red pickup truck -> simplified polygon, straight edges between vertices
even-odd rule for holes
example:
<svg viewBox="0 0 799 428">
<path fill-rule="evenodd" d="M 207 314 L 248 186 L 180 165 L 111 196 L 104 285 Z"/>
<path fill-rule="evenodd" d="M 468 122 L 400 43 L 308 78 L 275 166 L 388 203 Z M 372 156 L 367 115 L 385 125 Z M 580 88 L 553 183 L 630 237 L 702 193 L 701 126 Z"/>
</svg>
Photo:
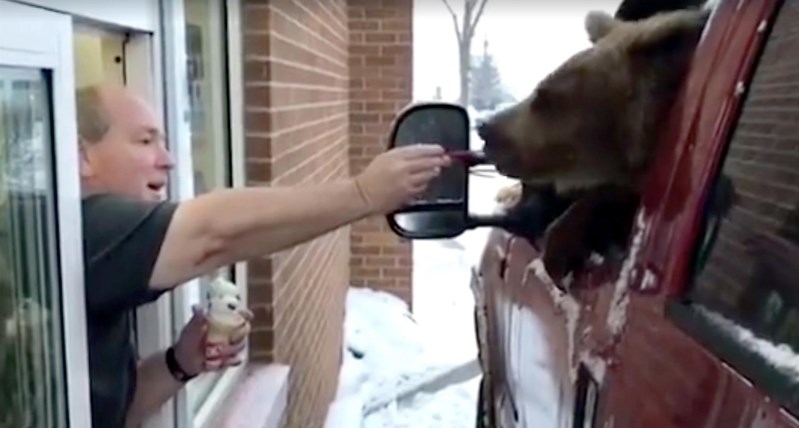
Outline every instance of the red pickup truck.
<svg viewBox="0 0 799 428">
<path fill-rule="evenodd" d="M 475 227 L 493 227 L 471 285 L 476 297 L 477 332 L 483 375 L 477 426 L 546 428 L 553 427 L 799 427 L 799 193 L 799 0 L 718 0 L 675 105 L 659 139 L 660 144 L 624 254 L 618 261 L 596 257 L 569 278 L 569 284 L 552 282 L 541 267 L 539 244 L 508 231 L 500 218 L 468 214 L 468 173 L 449 170 L 431 192 L 436 196 L 388 217 L 397 234 L 413 239 L 449 238 Z M 420 135 L 450 143 L 451 150 L 469 148 L 465 112 L 456 105 L 416 105 L 400 115 L 391 144 L 417 141 Z M 623 19 L 667 9 L 685 1 L 625 1 L 616 15 Z"/>
</svg>

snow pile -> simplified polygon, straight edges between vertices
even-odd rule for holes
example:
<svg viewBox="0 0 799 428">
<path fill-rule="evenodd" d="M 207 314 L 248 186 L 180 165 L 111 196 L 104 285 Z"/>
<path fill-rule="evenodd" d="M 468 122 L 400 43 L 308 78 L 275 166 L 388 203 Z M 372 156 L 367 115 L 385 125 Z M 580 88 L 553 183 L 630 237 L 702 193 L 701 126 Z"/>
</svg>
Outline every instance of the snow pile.
<svg viewBox="0 0 799 428">
<path fill-rule="evenodd" d="M 407 385 L 421 383 L 437 375 L 448 368 L 444 354 L 432 351 L 435 347 L 428 340 L 413 318 L 404 302 L 389 293 L 368 289 L 350 288 L 347 297 L 344 338 L 346 347 L 337 397 L 360 397 L 365 408 L 373 407 L 376 402 L 389 400 Z"/>
<path fill-rule="evenodd" d="M 470 257 L 467 248 L 484 245 L 485 240 L 468 241 L 463 246 L 457 241 L 417 241 L 413 245 L 414 270 L 413 274 L 414 294 L 414 316 L 431 346 L 438 346 L 454 366 L 477 357 L 477 345 L 475 336 L 474 315 L 475 304 L 473 291 L 470 286 L 471 280 L 471 269 L 474 258 Z"/>
<path fill-rule="evenodd" d="M 392 408 L 398 398 L 409 395 L 426 383 L 450 371 L 458 359 L 450 353 L 446 342 L 436 342 L 437 337 L 430 334 L 417 324 L 404 302 L 389 293 L 362 288 L 351 288 L 347 295 L 344 335 L 345 346 L 336 401 L 332 403 L 328 412 L 326 427 L 358 428 L 362 426 L 364 415 L 375 412 L 370 424 L 374 424 L 386 417 L 386 413 L 395 414 Z M 436 412 L 440 404 L 422 406 L 421 412 Z M 476 388 L 473 393 L 464 405 L 475 406 Z M 464 392 L 456 393 L 450 390 L 449 395 L 462 398 Z M 410 401 L 426 400 L 424 396 Z M 448 411 L 463 413 L 453 409 Z"/>
</svg>

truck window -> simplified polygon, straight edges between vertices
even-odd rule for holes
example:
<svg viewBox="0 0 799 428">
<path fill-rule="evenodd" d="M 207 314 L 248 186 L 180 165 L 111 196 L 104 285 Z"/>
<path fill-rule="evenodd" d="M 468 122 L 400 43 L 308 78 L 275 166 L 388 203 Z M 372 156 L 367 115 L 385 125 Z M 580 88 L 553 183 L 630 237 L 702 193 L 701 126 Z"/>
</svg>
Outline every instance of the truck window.
<svg viewBox="0 0 799 428">
<path fill-rule="evenodd" d="M 699 337 L 710 349 L 794 413 L 799 415 L 799 369 L 795 362 L 799 354 L 799 62 L 794 57 L 799 51 L 799 33 L 795 30 L 799 11 L 799 0 L 786 0 L 780 9 L 749 86 L 743 108 L 706 207 L 703 232 L 698 239 L 694 274 L 686 297 L 689 305 L 673 305 L 692 309 L 690 314 L 683 309 L 669 308 L 682 313 L 680 324 Z"/>
</svg>

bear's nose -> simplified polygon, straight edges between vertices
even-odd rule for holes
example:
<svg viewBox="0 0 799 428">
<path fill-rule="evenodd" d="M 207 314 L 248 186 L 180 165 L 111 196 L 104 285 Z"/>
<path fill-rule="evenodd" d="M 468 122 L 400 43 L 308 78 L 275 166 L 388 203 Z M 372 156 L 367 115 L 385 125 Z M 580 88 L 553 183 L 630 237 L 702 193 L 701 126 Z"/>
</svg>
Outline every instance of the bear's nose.
<svg viewBox="0 0 799 428">
<path fill-rule="evenodd" d="M 480 138 L 484 141 L 486 150 L 490 150 L 494 148 L 494 146 L 499 146 L 503 145 L 503 143 L 500 132 L 498 130 L 496 125 L 490 121 L 484 121 L 478 125 L 477 129 L 477 133 Z"/>
<path fill-rule="evenodd" d="M 491 132 L 490 127 L 488 121 L 482 120 L 478 120 L 476 126 L 477 134 L 484 140 L 489 140 Z"/>
</svg>

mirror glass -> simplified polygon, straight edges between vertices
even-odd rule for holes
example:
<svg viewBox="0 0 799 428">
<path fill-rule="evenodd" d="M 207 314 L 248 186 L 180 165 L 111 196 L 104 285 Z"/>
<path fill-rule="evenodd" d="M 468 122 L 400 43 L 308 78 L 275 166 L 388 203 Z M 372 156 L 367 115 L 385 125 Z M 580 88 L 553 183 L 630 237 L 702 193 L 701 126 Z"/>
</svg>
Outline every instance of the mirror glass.
<svg viewBox="0 0 799 428">
<path fill-rule="evenodd" d="M 440 176 L 431 182 L 426 192 L 415 200 L 408 208 L 399 210 L 389 217 L 390 226 L 402 236 L 409 238 L 420 238 L 437 239 L 457 236 L 465 230 L 468 202 L 468 169 L 454 161 L 452 166 L 443 170 Z M 392 134 L 391 147 L 400 147 L 423 143 L 433 143 L 441 145 L 448 151 L 460 151 L 469 149 L 469 118 L 466 110 L 455 104 L 425 104 L 414 106 L 400 114 Z M 425 207 L 423 212 L 407 212 L 421 207 Z"/>
</svg>

